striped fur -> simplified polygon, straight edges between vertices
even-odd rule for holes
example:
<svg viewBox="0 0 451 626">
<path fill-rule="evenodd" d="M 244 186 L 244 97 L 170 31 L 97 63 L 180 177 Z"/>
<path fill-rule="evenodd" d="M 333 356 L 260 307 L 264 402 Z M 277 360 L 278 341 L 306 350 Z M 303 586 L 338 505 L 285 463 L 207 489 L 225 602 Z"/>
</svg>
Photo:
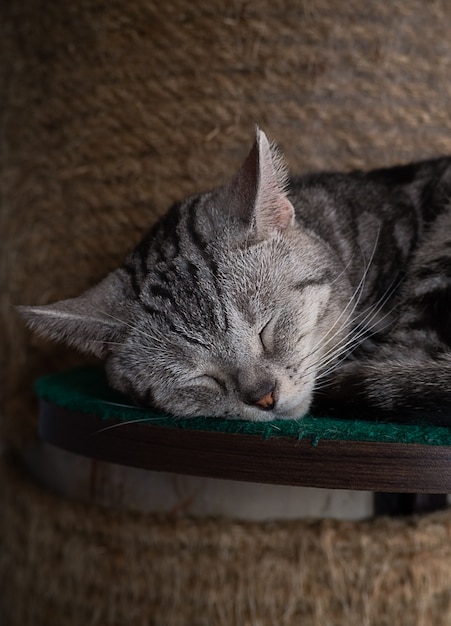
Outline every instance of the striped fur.
<svg viewBox="0 0 451 626">
<path fill-rule="evenodd" d="M 432 418 L 451 417 L 451 157 L 364 173 L 319 173 L 291 179 L 287 191 L 286 174 L 275 149 L 260 130 L 250 154 L 233 180 L 223 187 L 176 203 L 127 258 L 123 266 L 80 297 L 43 307 L 20 307 L 31 327 L 52 339 L 61 340 L 104 358 L 110 383 L 142 404 L 154 406 L 175 415 L 207 415 L 255 420 L 302 417 L 309 410 L 349 415 L 377 415 L 393 419 L 425 414 Z"/>
</svg>

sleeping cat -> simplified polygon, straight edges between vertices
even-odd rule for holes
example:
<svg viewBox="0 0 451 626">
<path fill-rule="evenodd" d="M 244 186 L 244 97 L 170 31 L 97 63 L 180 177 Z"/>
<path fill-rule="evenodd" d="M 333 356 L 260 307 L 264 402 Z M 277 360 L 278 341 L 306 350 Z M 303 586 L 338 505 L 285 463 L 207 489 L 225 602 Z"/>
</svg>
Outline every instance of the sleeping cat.
<svg viewBox="0 0 451 626">
<path fill-rule="evenodd" d="M 173 415 L 192 416 L 205 415 L 252 420 L 296 419 L 313 410 L 335 414 L 407 418 L 413 415 L 451 416 L 451 157 L 367 172 L 321 173 L 289 178 L 278 151 L 258 129 L 255 143 L 240 170 L 227 185 L 174 204 L 127 257 L 125 264 L 79 297 L 44 306 L 18 308 L 33 330 L 53 340 L 62 340 L 81 350 L 104 358 L 110 385 L 132 397 L 139 404 L 155 407 Z"/>
</svg>

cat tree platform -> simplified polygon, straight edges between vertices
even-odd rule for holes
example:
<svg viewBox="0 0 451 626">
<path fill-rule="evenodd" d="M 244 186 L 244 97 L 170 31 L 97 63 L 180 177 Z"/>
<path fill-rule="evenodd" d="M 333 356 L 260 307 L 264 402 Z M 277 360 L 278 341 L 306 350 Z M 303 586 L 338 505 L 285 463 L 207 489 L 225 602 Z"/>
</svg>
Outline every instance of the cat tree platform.
<svg viewBox="0 0 451 626">
<path fill-rule="evenodd" d="M 72 452 L 109 462 L 146 469 L 227 479 L 290 485 L 385 492 L 438 494 L 451 492 L 451 428 L 424 423 L 397 424 L 365 420 L 342 420 L 309 416 L 297 421 L 279 421 L 260 423 L 204 418 L 176 419 L 133 406 L 123 397 L 109 388 L 102 369 L 83 368 L 41 378 L 35 385 L 40 399 L 40 434 L 43 440 Z"/>
</svg>

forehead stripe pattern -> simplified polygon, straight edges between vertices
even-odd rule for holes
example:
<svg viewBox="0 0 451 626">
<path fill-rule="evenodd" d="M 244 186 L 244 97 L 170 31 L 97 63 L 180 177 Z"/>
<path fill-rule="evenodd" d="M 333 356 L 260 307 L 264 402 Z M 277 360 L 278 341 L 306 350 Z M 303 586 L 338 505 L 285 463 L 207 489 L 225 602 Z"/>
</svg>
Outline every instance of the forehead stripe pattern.
<svg viewBox="0 0 451 626">
<path fill-rule="evenodd" d="M 218 266 L 214 258 L 207 250 L 207 243 L 203 238 L 197 227 L 196 220 L 199 201 L 186 206 L 187 217 L 186 230 L 190 237 L 190 241 L 196 250 L 200 253 L 200 257 L 206 269 L 210 284 L 215 293 L 217 301 L 220 303 L 219 311 L 216 306 L 216 311 L 222 313 L 221 317 L 215 316 L 214 324 L 225 332 L 229 329 L 229 325 L 226 308 L 224 305 L 224 295 L 218 277 L 219 275 Z M 196 268 L 199 272 L 199 267 Z"/>
</svg>

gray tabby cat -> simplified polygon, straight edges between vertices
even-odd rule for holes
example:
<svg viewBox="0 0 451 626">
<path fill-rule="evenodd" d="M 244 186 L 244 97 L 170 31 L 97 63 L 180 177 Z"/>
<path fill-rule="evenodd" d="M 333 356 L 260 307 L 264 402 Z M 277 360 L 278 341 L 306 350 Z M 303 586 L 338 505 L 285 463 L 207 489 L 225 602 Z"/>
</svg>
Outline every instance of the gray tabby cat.
<svg viewBox="0 0 451 626">
<path fill-rule="evenodd" d="M 109 383 L 141 404 L 182 416 L 206 415 L 253 420 L 300 417 L 312 410 L 337 414 L 405 418 L 415 415 L 451 416 L 451 157 L 367 172 L 313 174 L 289 179 L 277 151 L 258 130 L 256 141 L 246 161 L 231 182 L 222 187 L 176 203 L 127 257 L 124 265 L 79 297 L 40 307 L 19 307 L 32 329 L 49 338 L 63 341 L 105 359 Z"/>
</svg>

